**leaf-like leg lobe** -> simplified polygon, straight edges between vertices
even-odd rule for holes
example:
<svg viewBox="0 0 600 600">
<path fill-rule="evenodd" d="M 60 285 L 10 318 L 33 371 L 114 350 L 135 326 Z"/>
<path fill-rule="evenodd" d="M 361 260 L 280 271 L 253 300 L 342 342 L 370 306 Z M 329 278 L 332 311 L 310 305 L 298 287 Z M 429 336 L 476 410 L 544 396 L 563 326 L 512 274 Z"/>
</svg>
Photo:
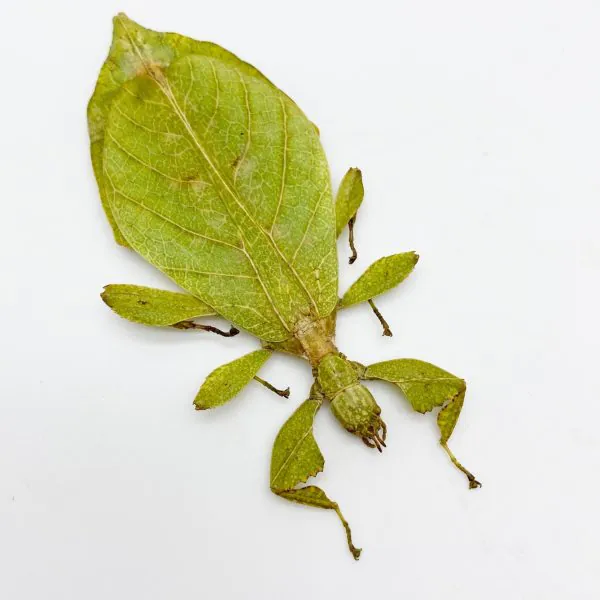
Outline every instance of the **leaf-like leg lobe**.
<svg viewBox="0 0 600 600">
<path fill-rule="evenodd" d="M 339 308 L 344 308 L 371 300 L 397 286 L 411 273 L 418 261 L 418 255 L 414 252 L 405 252 L 380 258 L 368 267 L 364 273 L 352 284 L 339 301 Z"/>
<path fill-rule="evenodd" d="M 262 349 L 247 354 L 219 367 L 210 373 L 202 385 L 194 401 L 195 406 L 197 410 L 211 409 L 226 403 L 232 399 L 248 385 L 271 355 L 269 350 Z"/>
<path fill-rule="evenodd" d="M 466 383 L 461 379 L 429 363 L 414 359 L 395 359 L 374 364 L 364 368 L 359 363 L 354 363 L 361 379 L 380 379 L 394 384 L 401 390 L 416 411 L 424 414 L 438 407 L 440 408 L 437 418 L 437 422 L 440 432 L 440 443 L 456 467 L 465 474 L 469 482 L 469 489 L 475 489 L 481 487 L 481 483 L 456 458 L 447 445 L 456 425 L 463 406 L 466 392 Z M 385 428 L 382 436 L 385 441 Z"/>
<path fill-rule="evenodd" d="M 348 523 L 345 519 L 340 509 L 338 504 L 330 500 L 320 488 L 316 486 L 305 486 L 297 489 L 285 490 L 281 490 L 271 489 L 275 494 L 290 501 L 319 508 L 334 510 L 338 516 L 345 530 L 348 547 L 355 560 L 359 560 L 362 550 L 361 548 L 356 548 L 353 543 L 351 529 Z"/>
<path fill-rule="evenodd" d="M 283 425 L 278 434 L 273 447 L 271 462 L 270 487 L 275 494 L 290 501 L 319 508 L 335 510 L 345 530 L 349 549 L 355 559 L 358 560 L 361 550 L 353 546 L 350 527 L 341 512 L 337 503 L 328 498 L 321 488 L 311 485 L 304 485 L 309 478 L 317 475 L 324 467 L 324 459 L 314 438 L 312 429 L 315 415 L 322 403 L 321 399 L 311 397 L 302 404 Z"/>
</svg>

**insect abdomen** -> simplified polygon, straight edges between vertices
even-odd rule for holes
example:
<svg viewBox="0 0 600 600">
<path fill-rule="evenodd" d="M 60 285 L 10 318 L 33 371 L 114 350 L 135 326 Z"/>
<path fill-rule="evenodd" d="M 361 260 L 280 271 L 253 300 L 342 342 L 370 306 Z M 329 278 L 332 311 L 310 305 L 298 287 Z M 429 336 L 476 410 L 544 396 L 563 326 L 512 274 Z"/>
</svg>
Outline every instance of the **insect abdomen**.
<svg viewBox="0 0 600 600">
<path fill-rule="evenodd" d="M 381 410 L 371 393 L 360 381 L 356 370 L 350 361 L 338 353 L 330 353 L 320 361 L 317 370 L 317 381 L 325 397 L 331 401 L 331 408 L 334 415 L 346 430 L 358 436 L 370 447 L 375 447 L 381 451 L 381 446 L 385 446 L 384 442 L 386 429 L 385 424 L 380 417 Z"/>
</svg>

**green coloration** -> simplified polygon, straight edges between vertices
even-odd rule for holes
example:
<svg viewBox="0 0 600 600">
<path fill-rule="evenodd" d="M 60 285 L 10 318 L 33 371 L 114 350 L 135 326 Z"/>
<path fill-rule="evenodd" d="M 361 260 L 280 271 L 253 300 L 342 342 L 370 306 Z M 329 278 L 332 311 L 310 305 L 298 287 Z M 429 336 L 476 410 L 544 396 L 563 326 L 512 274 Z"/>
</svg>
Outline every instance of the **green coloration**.
<svg viewBox="0 0 600 600">
<path fill-rule="evenodd" d="M 316 129 L 293 101 L 251 66 L 216 45 L 173 34 L 150 31 L 121 15 L 115 17 L 113 42 L 88 108 L 92 160 L 102 202 L 118 242 L 127 245 L 178 284 L 187 294 L 154 290 L 137 286 L 107 286 L 102 298 L 119 315 L 142 324 L 204 329 L 232 337 L 242 328 L 259 339 L 263 348 L 213 370 L 194 399 L 197 410 L 224 405 L 253 379 L 284 397 L 290 390 L 279 390 L 256 375 L 274 350 L 305 358 L 316 376 L 310 397 L 283 426 L 275 442 L 271 468 L 271 489 L 279 496 L 298 503 L 336 511 L 344 526 L 353 557 L 361 553 L 352 544 L 350 530 L 339 508 L 320 488 L 305 483 L 324 469 L 324 460 L 312 434 L 314 415 L 326 401 L 343 427 L 380 452 L 385 445 L 386 429 L 379 406 L 361 379 L 388 379 L 400 387 L 416 409 L 423 412 L 441 406 L 438 418 L 442 445 L 455 465 L 468 476 L 472 488 L 478 482 L 456 459 L 447 446 L 464 401 L 465 382 L 421 361 L 390 361 L 366 368 L 347 359 L 334 344 L 337 309 L 369 301 L 388 335 L 392 334 L 371 299 L 399 284 L 414 269 L 418 256 L 411 252 L 382 258 L 371 266 L 339 301 L 336 236 L 348 223 L 353 262 L 352 226 L 363 196 L 361 171 L 351 168 L 343 180 L 334 206 L 328 166 Z M 234 326 L 228 334 L 191 320 L 208 314 L 228 318 Z"/>
<path fill-rule="evenodd" d="M 355 366 L 343 356 L 331 353 L 324 357 L 319 364 L 317 374 L 317 381 L 322 391 L 331 402 L 332 412 L 340 423 L 346 430 L 362 439 L 364 443 L 371 447 L 376 447 L 381 453 L 381 447 L 385 446 L 386 426 L 379 416 L 381 411 L 370 391 L 360 383 Z"/>
<path fill-rule="evenodd" d="M 439 413 L 437 421 L 441 434 L 440 442 L 443 444 L 447 443 L 455 427 L 463 405 L 466 392 L 466 383 L 463 388 L 451 397 Z"/>
<path fill-rule="evenodd" d="M 216 314 L 212 308 L 190 295 L 177 292 L 166 291 L 142 286 L 121 284 L 112 284 L 105 287 L 101 296 L 103 301 L 118 315 L 128 320 L 150 326 L 171 326 L 184 321 L 205 316 L 211 316 Z"/>
<path fill-rule="evenodd" d="M 144 73 L 142 61 L 162 68 L 167 67 L 177 59 L 190 55 L 198 55 L 215 58 L 233 65 L 249 75 L 270 83 L 260 72 L 231 53 L 217 45 L 209 42 L 198 41 L 178 34 L 156 32 L 142 27 L 122 13 L 113 18 L 113 38 L 108 56 L 100 72 L 94 92 L 89 102 L 87 111 L 92 163 L 99 189 L 103 206 L 117 242 L 127 247 L 127 241 L 119 230 L 111 208 L 109 199 L 110 189 L 105 188 L 103 156 L 106 123 L 112 102 L 126 83 Z"/>
<path fill-rule="evenodd" d="M 437 407 L 442 407 L 438 415 L 438 424 L 441 434 L 440 442 L 456 466 L 466 474 L 471 488 L 482 486 L 456 459 L 449 449 L 447 443 L 454 429 L 463 406 L 466 389 L 465 381 L 429 363 L 413 359 L 397 359 L 373 364 L 364 371 L 363 379 L 378 379 L 387 381 L 397 385 L 409 401 L 416 412 L 427 413 Z"/>
<path fill-rule="evenodd" d="M 328 316 L 337 302 L 337 267 L 333 210 L 327 163 L 316 130 L 292 101 L 271 85 L 231 63 L 213 57 L 191 54 L 173 61 L 167 68 L 156 60 L 133 38 L 130 57 L 141 75 L 125 83 L 111 103 L 104 132 L 103 171 L 110 209 L 119 229 L 131 247 L 193 295 L 214 308 L 219 314 L 267 342 L 287 340 L 302 319 Z"/>
<path fill-rule="evenodd" d="M 207 377 L 194 400 L 194 404 L 197 410 L 202 410 L 221 406 L 236 396 L 255 376 L 271 355 L 270 351 L 261 349 L 250 353 L 217 368 Z"/>
<path fill-rule="evenodd" d="M 349 264 L 353 264 L 357 257 L 357 252 L 354 243 L 354 226 L 357 212 L 363 200 L 364 194 L 364 190 L 361 171 L 356 168 L 350 168 L 340 184 L 336 198 L 336 234 L 338 238 L 344 227 L 348 224 L 349 232 L 349 243 L 352 253 L 349 259 Z"/>
<path fill-rule="evenodd" d="M 361 171 L 357 168 L 350 168 L 345 175 L 340 184 L 336 197 L 336 202 L 335 206 L 336 212 L 336 235 L 338 238 L 342 231 L 351 219 L 355 218 L 357 212 L 363 200 L 364 194 L 364 190 Z"/>
<path fill-rule="evenodd" d="M 315 476 L 324 469 L 324 459 L 315 441 L 312 430 L 314 418 L 322 403 L 320 399 L 308 399 L 294 412 L 281 429 L 275 441 L 272 453 L 270 483 L 273 490 L 289 490 L 301 483 L 305 483 L 309 477 Z"/>
<path fill-rule="evenodd" d="M 367 301 L 395 287 L 405 279 L 411 273 L 419 258 L 415 252 L 408 252 L 384 257 L 374 262 L 345 293 L 340 302 L 340 308 L 344 308 L 349 306 Z"/>
<path fill-rule="evenodd" d="M 437 407 L 442 406 L 464 390 L 466 386 L 465 381 L 435 366 L 423 361 L 412 359 L 397 359 L 377 363 L 367 367 L 364 375 L 365 379 L 380 379 L 391 382 L 398 386 L 410 402 L 414 410 L 421 413 L 426 413 Z"/>
<path fill-rule="evenodd" d="M 311 486 L 296 487 L 324 470 L 324 459 L 313 435 L 313 420 L 322 403 L 322 398 L 316 397 L 307 400 L 295 411 L 282 427 L 275 441 L 272 454 L 270 484 L 274 493 L 288 500 L 315 507 L 335 510 L 345 529 L 349 548 L 355 559 L 359 558 L 361 551 L 353 545 L 349 526 L 342 514 L 337 503 L 331 501 L 319 487 Z"/>
</svg>

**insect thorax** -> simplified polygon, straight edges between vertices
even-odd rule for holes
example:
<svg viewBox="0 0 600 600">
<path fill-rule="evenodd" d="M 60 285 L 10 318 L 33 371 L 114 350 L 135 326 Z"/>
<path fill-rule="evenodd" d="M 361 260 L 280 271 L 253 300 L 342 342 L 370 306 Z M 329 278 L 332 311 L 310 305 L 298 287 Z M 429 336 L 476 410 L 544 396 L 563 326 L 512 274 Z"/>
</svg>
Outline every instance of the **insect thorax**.
<svg viewBox="0 0 600 600">
<path fill-rule="evenodd" d="M 293 336 L 282 342 L 263 342 L 263 348 L 289 353 L 306 358 L 310 363 L 313 368 L 316 368 L 323 357 L 332 352 L 338 352 L 337 348 L 334 343 L 335 329 L 335 312 L 327 317 L 315 320 L 311 319 L 300 320 L 295 329 Z"/>
</svg>

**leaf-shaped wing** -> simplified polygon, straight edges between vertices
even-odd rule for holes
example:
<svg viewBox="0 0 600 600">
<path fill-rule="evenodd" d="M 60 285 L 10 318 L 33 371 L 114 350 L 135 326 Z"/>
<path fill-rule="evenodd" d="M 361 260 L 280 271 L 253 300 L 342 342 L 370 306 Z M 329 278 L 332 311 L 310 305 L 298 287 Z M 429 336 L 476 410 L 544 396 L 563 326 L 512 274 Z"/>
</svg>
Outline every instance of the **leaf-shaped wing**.
<svg viewBox="0 0 600 600">
<path fill-rule="evenodd" d="M 349 549 L 355 559 L 360 557 L 361 550 L 353 546 L 350 528 L 337 503 L 328 498 L 322 489 L 314 485 L 296 487 L 322 471 L 324 467 L 324 459 L 313 436 L 313 424 L 314 418 L 322 403 L 319 398 L 308 398 L 291 416 L 282 427 L 275 441 L 272 454 L 270 482 L 272 491 L 283 498 L 297 503 L 320 508 L 335 510 L 345 530 Z"/>
<path fill-rule="evenodd" d="M 110 106 L 117 93 L 125 83 L 143 73 L 144 67 L 138 54 L 139 49 L 150 63 L 165 67 L 178 58 L 191 54 L 213 57 L 232 64 L 248 74 L 268 81 L 257 69 L 239 59 L 233 54 L 213 43 L 195 40 L 175 33 L 160 33 L 142 27 L 121 13 L 114 18 L 113 38 L 109 54 L 100 72 L 94 92 L 88 105 L 88 123 L 91 146 L 91 158 L 103 206 L 114 233 L 116 241 L 122 245 L 128 245 L 125 239 L 118 229 L 108 201 L 107 192 L 104 187 L 103 159 L 104 134 Z"/>
<path fill-rule="evenodd" d="M 415 252 L 408 252 L 384 257 L 373 263 L 346 292 L 340 302 L 340 307 L 343 308 L 369 300 L 393 288 L 400 283 L 411 273 L 419 258 Z"/>
<path fill-rule="evenodd" d="M 271 355 L 270 351 L 262 349 L 243 356 L 214 370 L 206 379 L 199 391 L 194 401 L 196 409 L 201 410 L 212 408 L 223 405 L 237 395 L 254 377 L 266 361 Z"/>
<path fill-rule="evenodd" d="M 154 326 L 170 326 L 196 317 L 215 315 L 215 311 L 210 307 L 191 295 L 187 294 L 151 288 L 143 286 L 123 284 L 112 284 L 105 287 L 101 296 L 104 302 L 118 315 L 133 322 Z"/>
<path fill-rule="evenodd" d="M 348 223 L 356 214 L 362 202 L 364 195 L 364 190 L 361 171 L 357 168 L 350 168 L 341 181 L 336 198 L 336 236 L 338 237 L 344 228 Z"/>
<path fill-rule="evenodd" d="M 288 339 L 299 320 L 326 316 L 335 308 L 337 289 L 337 266 L 334 217 L 327 163 L 315 129 L 298 107 L 277 89 L 231 64 L 211 57 L 189 55 L 174 61 L 167 69 L 148 61 L 140 48 L 142 75 L 125 84 L 111 105 L 104 141 L 104 183 L 110 188 L 109 203 L 120 230 L 133 248 L 184 288 L 214 308 L 221 315 L 268 342 Z"/>
</svg>

